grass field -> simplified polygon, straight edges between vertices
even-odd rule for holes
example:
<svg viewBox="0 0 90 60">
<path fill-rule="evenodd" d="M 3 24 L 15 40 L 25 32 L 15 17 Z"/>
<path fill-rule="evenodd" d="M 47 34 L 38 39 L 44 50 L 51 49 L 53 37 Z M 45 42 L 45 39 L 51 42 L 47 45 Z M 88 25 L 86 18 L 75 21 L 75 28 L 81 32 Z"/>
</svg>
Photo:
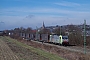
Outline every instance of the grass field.
<svg viewBox="0 0 90 60">
<path fill-rule="evenodd" d="M 2 40 L 7 43 L 7 44 L 13 52 L 19 59 L 20 60 L 66 60 L 62 58 L 57 55 L 44 51 L 40 49 L 34 48 L 30 46 L 29 46 L 26 44 L 20 42 L 16 40 L 9 37 L 0 37 L 0 40 Z"/>
</svg>

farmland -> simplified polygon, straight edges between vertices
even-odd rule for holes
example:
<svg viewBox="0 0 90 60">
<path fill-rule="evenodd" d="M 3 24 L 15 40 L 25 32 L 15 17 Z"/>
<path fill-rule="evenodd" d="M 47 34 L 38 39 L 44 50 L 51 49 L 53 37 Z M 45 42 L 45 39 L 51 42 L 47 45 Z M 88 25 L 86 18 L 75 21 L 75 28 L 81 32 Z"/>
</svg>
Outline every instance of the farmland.
<svg viewBox="0 0 90 60">
<path fill-rule="evenodd" d="M 14 39 L 12 39 L 8 37 L 0 37 L 0 59 L 3 60 L 64 60 L 64 59 L 55 54 L 54 54 L 44 51 L 40 49 L 34 48 L 30 46 L 29 46 L 26 44 L 20 42 Z"/>
<path fill-rule="evenodd" d="M 3 60 L 19 60 L 17 56 L 15 55 L 14 55 L 13 51 L 9 48 L 7 44 L 0 39 L 0 59 Z"/>
</svg>

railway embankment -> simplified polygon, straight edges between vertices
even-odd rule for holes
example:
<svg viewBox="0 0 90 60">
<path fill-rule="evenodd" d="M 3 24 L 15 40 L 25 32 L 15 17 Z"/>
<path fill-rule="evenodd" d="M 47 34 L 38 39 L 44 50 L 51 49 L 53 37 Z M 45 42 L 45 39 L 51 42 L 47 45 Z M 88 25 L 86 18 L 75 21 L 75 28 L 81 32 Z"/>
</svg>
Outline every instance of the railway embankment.
<svg viewBox="0 0 90 60">
<path fill-rule="evenodd" d="M 56 54 L 68 60 L 90 60 L 90 49 L 87 49 L 87 53 L 85 55 L 84 53 L 84 49 L 82 47 L 74 46 L 66 46 L 68 47 L 56 45 L 52 44 L 44 43 L 36 41 L 30 40 L 32 41 L 23 40 L 19 40 L 22 42 L 29 45 L 34 47 L 37 48 L 44 50 L 51 53 Z"/>
</svg>

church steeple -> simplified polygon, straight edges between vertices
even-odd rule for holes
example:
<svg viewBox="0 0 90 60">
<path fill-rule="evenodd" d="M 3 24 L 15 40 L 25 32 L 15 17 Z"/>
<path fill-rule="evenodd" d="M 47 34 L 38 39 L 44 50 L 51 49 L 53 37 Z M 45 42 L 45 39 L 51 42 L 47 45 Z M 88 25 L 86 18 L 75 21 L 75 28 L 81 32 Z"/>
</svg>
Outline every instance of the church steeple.
<svg viewBox="0 0 90 60">
<path fill-rule="evenodd" d="M 44 30 L 45 26 L 44 21 L 43 22 L 43 26 L 42 26 Z"/>
</svg>

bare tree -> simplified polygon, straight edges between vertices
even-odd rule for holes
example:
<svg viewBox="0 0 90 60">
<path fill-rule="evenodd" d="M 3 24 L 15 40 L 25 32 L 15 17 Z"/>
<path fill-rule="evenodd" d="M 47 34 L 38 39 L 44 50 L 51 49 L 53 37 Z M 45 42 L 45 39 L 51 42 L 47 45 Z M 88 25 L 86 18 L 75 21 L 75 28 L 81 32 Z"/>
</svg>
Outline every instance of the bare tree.
<svg viewBox="0 0 90 60">
<path fill-rule="evenodd" d="M 68 25 L 68 29 L 70 34 L 69 33 L 69 38 L 70 42 L 69 40 L 70 44 L 80 45 L 83 45 L 83 41 L 81 31 L 82 30 L 75 25 Z"/>
</svg>

